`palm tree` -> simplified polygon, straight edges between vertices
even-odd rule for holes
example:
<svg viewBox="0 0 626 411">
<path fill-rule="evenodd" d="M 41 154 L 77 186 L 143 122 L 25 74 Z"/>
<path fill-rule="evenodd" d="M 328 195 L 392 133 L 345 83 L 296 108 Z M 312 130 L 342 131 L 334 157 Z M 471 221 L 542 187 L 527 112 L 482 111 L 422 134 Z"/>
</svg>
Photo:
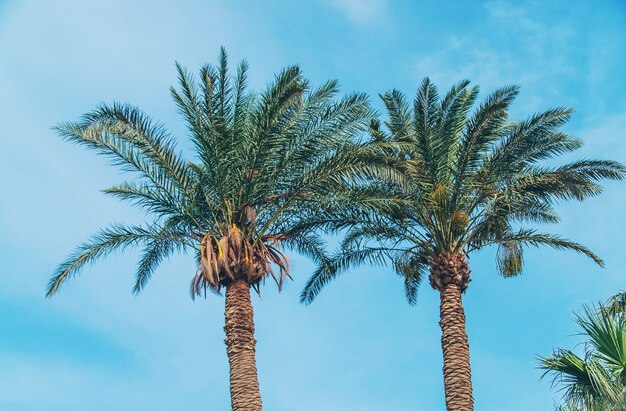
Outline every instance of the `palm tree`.
<svg viewBox="0 0 626 411">
<path fill-rule="evenodd" d="M 446 405 L 448 410 L 473 410 L 472 383 L 462 295 L 470 284 L 469 254 L 491 245 L 497 245 L 497 267 L 504 278 L 522 273 L 524 247 L 545 245 L 560 249 L 569 249 L 582 253 L 602 265 L 601 259 L 583 246 L 560 237 L 519 226 L 524 223 L 553 223 L 560 220 L 553 206 L 559 200 L 582 199 L 601 193 L 600 179 L 623 179 L 625 169 L 614 161 L 582 160 L 558 166 L 545 165 L 542 161 L 578 149 L 583 143 L 558 129 L 569 120 L 572 109 L 554 108 L 534 115 L 523 121 L 511 121 L 507 110 L 518 93 L 518 86 L 503 87 L 491 94 L 470 114 L 478 94 L 478 87 L 470 88 L 468 80 L 458 83 L 440 99 L 436 87 L 426 78 L 422 83 L 411 107 L 404 96 L 396 89 L 381 96 L 388 112 L 387 132 L 376 121 L 371 124 L 372 139 L 388 144 L 387 155 L 401 160 L 404 181 L 386 182 L 388 197 L 393 198 L 395 205 L 391 211 L 364 212 L 348 231 L 338 254 L 317 269 L 302 292 L 301 301 L 309 304 L 327 283 L 347 268 L 361 265 L 391 262 L 396 272 L 404 278 L 406 295 L 410 303 L 415 302 L 418 285 L 428 272 L 430 285 L 440 293 L 440 308 Z"/>
<path fill-rule="evenodd" d="M 269 275 L 280 288 L 289 273 L 288 261 L 282 251 L 286 248 L 301 252 L 318 262 L 324 259 L 321 236 L 313 230 L 324 222 L 316 210 L 324 210 L 357 172 L 363 169 L 364 176 L 376 174 L 377 166 L 369 163 L 366 170 L 363 158 L 367 150 L 354 138 L 368 125 L 373 113 L 364 94 L 350 94 L 338 100 L 338 82 L 330 81 L 312 89 L 297 66 L 285 67 L 261 95 L 247 90 L 247 62 L 240 62 L 235 76 L 229 74 L 226 52 L 222 48 L 218 65 L 201 67 L 199 81 L 177 64 L 180 88 L 171 88 L 172 96 L 189 129 L 195 157 L 186 160 L 177 150 L 174 137 L 160 124 L 155 123 L 138 109 L 125 104 L 102 105 L 76 122 L 59 124 L 56 129 L 62 137 L 109 157 L 113 164 L 132 174 L 133 180 L 104 191 L 143 209 L 149 217 L 145 226 L 114 225 L 97 233 L 60 264 L 49 284 L 48 296 L 57 293 L 60 286 L 88 265 L 115 251 L 140 246 L 143 251 L 136 273 L 135 294 L 142 290 L 159 264 L 172 253 L 192 251 L 198 264 L 190 289 L 192 298 L 225 288 L 225 340 L 230 367 L 230 390 L 233 410 L 262 410 L 255 358 L 254 327 L 250 288 L 256 291 Z"/>
<path fill-rule="evenodd" d="M 583 315 L 575 315 L 575 320 L 582 330 L 581 334 L 588 338 L 584 346 L 584 357 L 580 357 L 570 350 L 557 348 L 550 357 L 539 357 L 540 367 L 545 371 L 543 376 L 553 375 L 553 385 L 561 385 L 565 404 L 561 409 L 568 410 L 595 411 L 626 410 L 626 318 L 622 312 L 614 312 L 611 308 L 612 301 L 620 297 L 619 293 L 605 304 L 600 304 L 599 308 L 584 306 Z"/>
</svg>

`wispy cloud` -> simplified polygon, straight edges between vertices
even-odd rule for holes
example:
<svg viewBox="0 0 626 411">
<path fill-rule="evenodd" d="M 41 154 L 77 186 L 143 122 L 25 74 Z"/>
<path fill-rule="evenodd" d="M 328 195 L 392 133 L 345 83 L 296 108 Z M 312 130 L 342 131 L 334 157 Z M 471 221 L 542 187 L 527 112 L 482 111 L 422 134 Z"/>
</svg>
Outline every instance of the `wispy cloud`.
<svg viewBox="0 0 626 411">
<path fill-rule="evenodd" d="M 462 79 L 468 79 L 480 85 L 483 92 L 488 92 L 497 87 L 509 84 L 521 84 L 524 97 L 515 107 L 524 111 L 536 109 L 539 105 L 574 104 L 564 100 L 570 97 L 561 88 L 565 82 L 579 78 L 581 68 L 571 64 L 581 54 L 581 35 L 572 29 L 570 25 L 557 21 L 548 21 L 537 16 L 532 6 L 517 7 L 501 2 L 489 2 L 484 7 L 486 18 L 478 24 L 471 26 L 464 32 L 445 35 L 438 48 L 434 52 L 418 56 L 415 61 L 415 73 L 420 76 L 429 76 L 436 82 L 445 87 Z"/>
<path fill-rule="evenodd" d="M 371 23 L 384 18 L 388 11 L 385 0 L 329 0 L 329 4 L 344 14 L 348 20 L 356 24 L 362 25 Z"/>
</svg>

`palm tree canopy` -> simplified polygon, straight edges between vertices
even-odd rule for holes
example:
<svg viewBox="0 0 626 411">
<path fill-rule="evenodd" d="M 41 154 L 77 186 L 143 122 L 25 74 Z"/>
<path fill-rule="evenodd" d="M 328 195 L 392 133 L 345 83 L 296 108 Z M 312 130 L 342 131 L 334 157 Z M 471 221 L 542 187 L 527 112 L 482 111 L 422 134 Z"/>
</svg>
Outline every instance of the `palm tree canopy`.
<svg viewBox="0 0 626 411">
<path fill-rule="evenodd" d="M 600 181 L 606 179 L 623 179 L 625 168 L 617 162 L 591 159 L 580 160 L 556 166 L 544 162 L 582 147 L 582 141 L 559 130 L 570 118 L 573 110 L 559 107 L 540 112 L 520 122 L 509 119 L 509 108 L 520 90 L 517 86 L 502 87 L 488 96 L 475 108 L 479 88 L 465 81 L 456 84 L 441 98 L 434 84 L 427 77 L 421 84 L 412 104 L 396 89 L 381 95 L 388 113 L 385 130 L 377 121 L 371 125 L 372 140 L 388 144 L 387 155 L 401 161 L 405 180 L 402 185 L 393 182 L 386 184 L 389 198 L 400 199 L 393 211 L 366 213 L 348 232 L 339 251 L 329 264 L 321 265 L 308 282 L 301 296 L 302 302 L 311 302 L 326 283 L 348 267 L 366 263 L 378 265 L 391 260 L 397 273 L 404 277 L 407 297 L 411 303 L 415 302 L 416 291 L 422 277 L 435 257 L 443 253 L 464 255 L 491 245 L 497 245 L 497 265 L 500 273 L 507 278 L 522 273 L 524 246 L 546 245 L 561 249 L 571 249 L 588 256 L 601 265 L 601 259 L 582 245 L 551 234 L 545 234 L 523 226 L 527 223 L 554 223 L 560 221 L 554 206 L 558 201 L 573 199 L 582 200 L 601 193 Z"/>
<path fill-rule="evenodd" d="M 626 317 L 620 314 L 612 314 L 607 305 L 601 303 L 598 308 L 585 306 L 582 315 L 575 315 L 575 320 L 581 329 L 584 336 L 588 339 L 585 344 L 584 357 L 580 357 L 570 350 L 556 349 L 550 357 L 539 357 L 540 368 L 544 370 L 544 376 L 553 375 L 553 385 L 559 385 L 563 394 L 563 398 L 569 409 L 577 409 L 595 411 L 626 409 Z"/>
<path fill-rule="evenodd" d="M 192 295 L 221 287 L 238 278 L 244 279 L 256 289 L 266 275 L 272 275 L 280 287 L 289 270 L 282 247 L 295 249 L 319 262 L 323 260 L 322 241 L 313 229 L 325 223 L 326 207 L 339 199 L 358 172 L 364 179 L 392 169 L 372 158 L 365 168 L 368 150 L 357 138 L 374 115 L 365 95 L 356 93 L 338 99 L 338 82 L 329 81 L 313 89 L 296 65 L 280 71 L 262 94 L 249 91 L 247 85 L 248 64 L 244 61 L 240 63 L 234 76 L 229 73 L 226 53 L 222 48 L 217 66 L 203 66 L 198 80 L 178 64 L 179 88 L 171 88 L 172 97 L 187 124 L 194 151 L 194 158 L 185 158 L 177 149 L 174 137 L 160 124 L 154 122 L 137 108 L 124 104 L 101 105 L 78 121 L 57 125 L 56 130 L 65 139 L 82 145 L 110 158 L 113 164 L 132 174 L 133 180 L 110 188 L 104 192 L 145 210 L 150 222 L 144 226 L 115 225 L 101 231 L 79 247 L 57 270 L 49 285 L 48 296 L 56 293 L 64 282 L 75 275 L 86 265 L 116 250 L 139 246 L 144 250 L 136 273 L 135 294 L 143 288 L 160 262 L 176 251 L 195 251 L 199 269 L 192 282 Z"/>
</svg>

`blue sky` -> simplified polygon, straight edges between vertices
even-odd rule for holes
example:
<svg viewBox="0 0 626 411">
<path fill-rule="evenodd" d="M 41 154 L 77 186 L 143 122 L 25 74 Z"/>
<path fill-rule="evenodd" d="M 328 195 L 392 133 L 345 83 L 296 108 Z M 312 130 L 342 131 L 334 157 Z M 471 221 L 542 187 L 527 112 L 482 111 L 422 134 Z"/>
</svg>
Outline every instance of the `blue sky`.
<svg viewBox="0 0 626 411">
<path fill-rule="evenodd" d="M 250 61 L 252 86 L 259 89 L 285 64 L 299 63 L 314 83 L 338 77 L 345 91 L 366 91 L 379 109 L 378 93 L 395 87 L 412 96 L 423 76 L 431 76 L 443 89 L 465 77 L 480 85 L 484 93 L 504 84 L 519 83 L 523 89 L 512 111 L 516 119 L 558 104 L 575 107 L 577 113 L 565 130 L 587 141 L 578 157 L 596 156 L 626 162 L 626 76 L 626 6 L 622 1 L 430 2 L 379 0 L 341 0 L 248 2 L 5 1 L 0 6 L 0 186 L 0 410 L 225 410 L 229 407 L 227 363 L 223 341 L 223 299 L 191 302 L 186 289 L 195 269 L 190 258 L 180 256 L 163 265 L 145 292 L 136 298 L 130 294 L 136 257 L 133 253 L 112 257 L 82 274 L 53 299 L 43 299 L 47 279 L 58 262 L 95 230 L 116 221 L 139 222 L 142 216 L 98 191 L 124 178 L 97 156 L 61 141 L 50 130 L 51 124 L 76 118 L 100 102 L 118 100 L 137 104 L 184 139 L 186 132 L 169 97 L 168 86 L 175 81 L 175 60 L 195 71 L 203 62 L 214 62 L 220 45 L 225 45 L 234 61 L 245 57 Z M 306 259 L 292 255 L 294 280 L 280 296 L 269 284 L 255 303 L 261 388 L 266 411 L 309 411 L 440 410 L 444 408 L 437 293 L 423 285 L 418 305 L 410 308 L 403 298 L 401 281 L 384 267 L 349 272 L 329 286 L 311 307 L 298 305 L 298 294 L 313 267 Z M 626 254 L 623 249 L 625 183 L 610 183 L 602 196 L 583 203 L 569 203 L 559 207 L 564 222 L 549 229 L 585 243 L 607 260 L 603 270 L 577 255 L 543 250 L 529 250 L 525 275 L 507 281 L 496 276 L 492 249 L 472 257 L 473 281 L 465 297 L 477 410 L 548 410 L 558 398 L 536 368 L 535 356 L 578 343 L 570 313 L 582 303 L 603 299 L 626 286 Z"/>
</svg>

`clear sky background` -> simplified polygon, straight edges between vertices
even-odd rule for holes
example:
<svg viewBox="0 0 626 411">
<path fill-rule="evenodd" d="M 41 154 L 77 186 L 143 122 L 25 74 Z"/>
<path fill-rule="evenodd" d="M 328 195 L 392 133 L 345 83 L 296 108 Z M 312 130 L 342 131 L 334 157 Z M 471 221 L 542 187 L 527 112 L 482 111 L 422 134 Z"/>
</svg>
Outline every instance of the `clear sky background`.
<svg viewBox="0 0 626 411">
<path fill-rule="evenodd" d="M 185 139 L 187 134 L 167 91 L 176 79 L 174 60 L 195 71 L 203 62 L 215 62 L 220 44 L 226 46 L 234 63 L 245 56 L 250 62 L 252 87 L 261 89 L 276 71 L 287 64 L 298 63 L 315 84 L 332 77 L 340 79 L 344 91 L 366 91 L 379 109 L 378 93 L 396 87 L 412 97 L 423 76 L 430 76 L 444 89 L 464 77 L 480 85 L 484 94 L 503 84 L 518 83 L 523 88 L 512 112 L 517 120 L 550 106 L 567 105 L 577 110 L 566 130 L 587 141 L 578 157 L 600 157 L 626 162 L 626 4 L 622 1 L 453 2 L 372 0 L 266 1 L 0 1 L 0 387 L 0 410 L 229 410 L 228 367 L 223 338 L 223 298 L 190 301 L 187 288 L 195 270 L 191 257 L 178 256 L 163 265 L 142 295 L 131 296 L 136 254 L 113 256 L 70 283 L 54 299 L 44 299 L 45 286 L 56 264 L 94 231 L 115 221 L 141 222 L 141 215 L 98 191 L 125 178 L 97 155 L 61 141 L 49 128 L 58 121 L 73 120 L 102 101 L 133 102 Z M 310 307 L 300 306 L 297 296 L 313 267 L 309 260 L 293 255 L 293 281 L 280 296 L 268 282 L 261 299 L 254 297 L 258 344 L 257 355 L 264 404 L 267 411 L 395 411 L 444 409 L 437 293 L 423 284 L 418 305 L 411 307 L 404 300 L 401 280 L 384 267 L 349 272 L 330 285 Z M 584 243 L 606 259 L 605 270 L 580 256 L 543 249 L 526 252 L 526 274 L 508 281 L 496 275 L 493 249 L 472 257 L 473 280 L 465 298 L 477 410 L 550 410 L 559 397 L 537 370 L 535 356 L 579 342 L 570 314 L 584 302 L 601 300 L 626 287 L 626 253 L 624 249 L 626 183 L 610 183 L 601 197 L 559 207 L 564 222 L 548 229 Z"/>
</svg>

